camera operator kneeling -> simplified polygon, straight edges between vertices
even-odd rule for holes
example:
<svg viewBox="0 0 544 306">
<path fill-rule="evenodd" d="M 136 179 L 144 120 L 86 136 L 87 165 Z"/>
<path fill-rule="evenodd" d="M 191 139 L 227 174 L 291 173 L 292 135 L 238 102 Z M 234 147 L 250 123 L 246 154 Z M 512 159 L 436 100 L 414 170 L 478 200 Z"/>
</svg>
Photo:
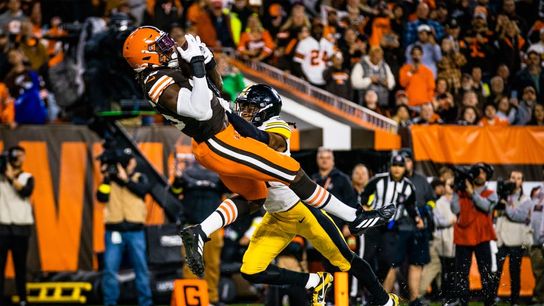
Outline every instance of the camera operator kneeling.
<svg viewBox="0 0 544 306">
<path fill-rule="evenodd" d="M 146 219 L 147 209 L 143 198 L 151 188 L 144 174 L 135 171 L 137 162 L 130 148 L 120 151 L 114 151 L 112 160 L 108 159 L 108 163 L 103 163 L 101 168 L 104 175 L 104 181 L 99 187 L 97 193 L 98 202 L 106 203 L 105 212 L 106 229 L 103 280 L 102 286 L 104 305 L 116 305 L 120 294 L 119 283 L 117 275 L 123 256 L 123 251 L 127 251 L 136 276 L 135 283 L 138 294 L 138 305 L 143 306 L 152 305 L 152 298 L 149 280 L 149 273 L 146 258 L 146 244 L 144 230 L 144 224 Z"/>
<path fill-rule="evenodd" d="M 29 198 L 33 191 L 34 187 L 34 179 L 30 173 L 23 172 L 22 167 L 25 157 L 25 150 L 19 146 L 13 146 L 6 153 L 2 154 L 0 165 L 1 170 L 0 177 L 0 287 L 0 304 L 3 304 L 5 271 L 8 251 L 11 250 L 15 271 L 15 277 L 17 293 L 20 299 L 19 305 L 26 305 L 26 265 L 29 242 L 29 239 L 34 221 L 32 213 L 32 207 Z"/>
<path fill-rule="evenodd" d="M 496 224 L 497 240 L 499 251 L 497 255 L 498 269 L 495 282 L 495 288 L 498 288 L 503 266 L 506 256 L 509 256 L 509 265 L 511 285 L 511 295 L 510 304 L 517 304 L 520 292 L 520 282 L 521 262 L 524 250 L 523 247 L 532 246 L 532 237 L 528 211 L 524 213 L 520 209 L 522 204 L 531 199 L 523 193 L 522 185 L 523 183 L 523 174 L 519 171 L 512 171 L 508 182 L 503 183 L 499 182 L 497 189 L 500 197 L 499 204 L 497 206 L 498 216 Z"/>
<path fill-rule="evenodd" d="M 465 179 L 464 190 L 457 190 L 458 197 L 454 198 L 452 202 L 452 212 L 458 215 L 458 220 L 454 227 L 454 242 L 456 246 L 455 254 L 456 262 L 456 275 L 457 281 L 454 290 L 454 296 L 459 297 L 461 305 L 468 305 L 469 293 L 469 274 L 473 253 L 475 254 L 482 281 L 482 288 L 485 306 L 493 305 L 495 296 L 492 279 L 492 255 L 490 242 L 496 240 L 496 237 L 492 221 L 492 212 L 498 201 L 497 193 L 486 186 L 487 179 L 491 177 L 493 173 L 492 167 L 486 164 L 480 163 L 471 167 L 469 179 Z"/>
</svg>

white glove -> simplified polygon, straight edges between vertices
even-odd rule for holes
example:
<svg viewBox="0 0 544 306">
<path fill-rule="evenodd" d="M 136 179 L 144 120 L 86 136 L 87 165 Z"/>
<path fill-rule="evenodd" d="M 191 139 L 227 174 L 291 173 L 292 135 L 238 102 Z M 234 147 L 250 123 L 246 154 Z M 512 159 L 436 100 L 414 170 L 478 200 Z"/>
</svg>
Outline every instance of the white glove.
<svg viewBox="0 0 544 306">
<path fill-rule="evenodd" d="M 201 42 L 200 47 L 201 50 L 203 54 L 204 58 L 204 63 L 207 65 L 213 58 L 213 54 L 209 48 L 208 48 L 204 42 Z"/>
<path fill-rule="evenodd" d="M 220 97 L 218 97 L 219 102 L 222 107 L 228 112 L 231 113 L 232 111 L 231 107 L 231 103 L 228 101 Z"/>
<path fill-rule="evenodd" d="M 185 37 L 187 44 L 187 48 L 188 49 L 184 50 L 180 47 L 177 48 L 180 55 L 186 62 L 190 63 L 192 58 L 199 56 L 203 56 L 203 54 L 200 48 L 201 42 L 199 36 L 194 37 L 194 36 L 190 34 L 186 34 Z"/>
</svg>

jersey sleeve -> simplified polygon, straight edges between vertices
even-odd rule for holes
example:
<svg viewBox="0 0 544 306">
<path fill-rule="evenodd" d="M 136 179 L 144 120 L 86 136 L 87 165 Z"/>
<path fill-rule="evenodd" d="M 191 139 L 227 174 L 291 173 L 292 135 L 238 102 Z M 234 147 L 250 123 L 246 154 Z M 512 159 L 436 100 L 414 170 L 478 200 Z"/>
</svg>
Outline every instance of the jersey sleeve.
<svg viewBox="0 0 544 306">
<path fill-rule="evenodd" d="M 293 60 L 299 63 L 303 63 L 305 59 L 307 53 L 306 48 L 307 50 L 305 40 L 302 41 L 299 41 L 299 42 L 295 50 L 295 54 L 294 55 Z"/>
<path fill-rule="evenodd" d="M 150 101 L 154 104 L 158 103 L 160 97 L 165 90 L 170 86 L 175 83 L 174 77 L 170 75 L 167 72 L 157 71 L 153 72 L 146 77 L 144 81 L 144 86 L 146 95 Z"/>
<path fill-rule="evenodd" d="M 263 125 L 264 131 L 281 135 L 282 136 L 286 139 L 290 139 L 292 133 L 290 128 L 288 124 L 284 121 L 280 119 L 275 119 L 277 120 L 269 120 L 263 123 Z"/>
</svg>

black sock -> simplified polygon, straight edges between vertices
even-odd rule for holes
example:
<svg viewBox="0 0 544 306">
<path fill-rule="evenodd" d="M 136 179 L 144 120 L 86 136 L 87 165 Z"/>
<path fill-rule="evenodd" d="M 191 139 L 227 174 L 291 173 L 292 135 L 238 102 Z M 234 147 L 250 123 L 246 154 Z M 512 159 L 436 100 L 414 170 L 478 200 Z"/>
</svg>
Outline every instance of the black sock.
<svg viewBox="0 0 544 306">
<path fill-rule="evenodd" d="M 255 274 L 248 274 L 242 273 L 242 276 L 247 280 L 253 283 L 258 283 L 274 285 L 293 285 L 298 286 L 303 288 L 307 282 L 309 277 L 309 273 L 296 272 L 281 268 L 271 264 L 267 268 L 266 270 Z"/>
<path fill-rule="evenodd" d="M 349 270 L 358 280 L 370 292 L 371 296 L 370 298 L 371 304 L 379 305 L 383 305 L 387 303 L 389 299 L 389 295 L 385 291 L 368 263 L 363 259 L 355 255 L 351 264 L 351 269 Z"/>
</svg>

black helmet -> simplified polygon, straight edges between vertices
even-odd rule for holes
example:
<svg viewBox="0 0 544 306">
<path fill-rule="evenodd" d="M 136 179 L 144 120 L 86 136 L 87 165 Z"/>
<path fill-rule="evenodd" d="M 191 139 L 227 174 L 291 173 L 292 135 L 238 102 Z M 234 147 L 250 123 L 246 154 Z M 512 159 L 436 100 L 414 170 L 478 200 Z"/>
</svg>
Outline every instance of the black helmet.
<svg viewBox="0 0 544 306">
<path fill-rule="evenodd" d="M 243 117 L 242 113 L 248 111 L 243 109 L 249 106 L 254 106 L 254 109 L 251 115 L 251 122 L 257 126 L 259 126 L 264 122 L 271 118 L 280 114 L 282 103 L 281 98 L 277 91 L 268 85 L 262 84 L 255 84 L 244 89 L 238 96 L 235 101 L 235 109 L 238 114 Z"/>
</svg>

